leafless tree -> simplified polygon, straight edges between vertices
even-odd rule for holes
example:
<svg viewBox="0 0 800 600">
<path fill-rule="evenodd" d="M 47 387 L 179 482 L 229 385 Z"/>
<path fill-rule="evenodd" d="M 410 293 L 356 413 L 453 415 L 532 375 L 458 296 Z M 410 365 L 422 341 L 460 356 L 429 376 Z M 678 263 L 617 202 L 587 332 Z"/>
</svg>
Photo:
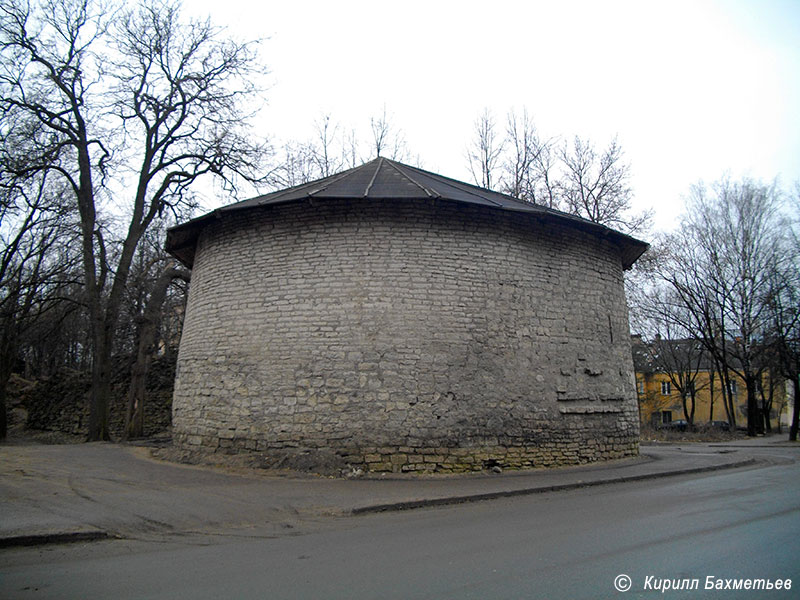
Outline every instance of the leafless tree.
<svg viewBox="0 0 800 600">
<path fill-rule="evenodd" d="M 684 416 L 689 426 L 693 428 L 697 394 L 700 390 L 698 373 L 708 368 L 707 353 L 700 339 L 695 338 L 692 330 L 686 327 L 691 324 L 691 316 L 676 296 L 674 290 L 662 285 L 649 291 L 643 307 L 649 327 L 646 332 L 650 341 L 646 344 L 651 364 L 667 375 L 673 388 L 680 394 Z"/>
<path fill-rule="evenodd" d="M 343 168 L 355 168 L 361 164 L 361 152 L 359 140 L 355 130 L 351 128 L 344 137 L 342 153 Z"/>
<path fill-rule="evenodd" d="M 316 134 L 315 143 L 311 145 L 311 155 L 316 165 L 321 177 L 327 177 L 333 174 L 337 173 L 343 169 L 345 152 L 343 146 L 338 152 L 336 148 L 339 125 L 331 120 L 330 114 L 323 114 L 315 124 Z"/>
<path fill-rule="evenodd" d="M 666 237 L 662 246 L 662 261 L 657 264 L 658 275 L 674 292 L 675 301 L 686 310 L 679 312 L 685 319 L 684 327 L 699 337 L 711 357 L 721 385 L 723 401 L 727 419 L 732 428 L 736 426 L 736 412 L 728 366 L 733 360 L 728 339 L 722 332 L 726 329 L 728 300 L 722 289 L 715 285 L 714 266 L 708 262 L 706 254 L 696 243 L 689 229 L 681 227 L 677 232 Z"/>
<path fill-rule="evenodd" d="M 496 125 L 492 114 L 487 107 L 476 120 L 474 124 L 474 137 L 467 151 L 467 155 L 469 166 L 476 184 L 487 189 L 493 189 L 500 166 L 504 145 L 503 139 L 496 133 Z"/>
<path fill-rule="evenodd" d="M 630 166 L 625 160 L 621 146 L 615 138 L 604 151 L 597 151 L 593 143 L 576 136 L 572 143 L 559 142 L 557 138 L 542 138 L 526 109 L 519 115 L 512 109 L 507 116 L 505 137 L 498 135 L 494 119 L 490 111 L 485 109 L 474 123 L 474 136 L 467 153 L 468 165 L 476 184 L 490 188 L 495 187 L 510 196 L 569 213 L 629 234 L 643 234 L 649 229 L 652 218 L 652 211 L 637 213 L 632 209 L 632 191 L 630 185 Z"/>
<path fill-rule="evenodd" d="M 739 182 L 723 179 L 710 188 L 700 184 L 692 188 L 686 214 L 671 242 L 671 256 L 662 273 L 691 317 L 693 328 L 700 333 L 707 349 L 718 364 L 724 390 L 731 388 L 727 373 L 734 372 L 746 383 L 748 435 L 756 435 L 763 421 L 758 412 L 757 390 L 764 368 L 761 356 L 768 341 L 769 325 L 769 299 L 773 296 L 774 272 L 785 260 L 782 238 L 784 229 L 779 211 L 780 194 L 776 186 L 745 179 Z M 728 401 L 729 420 L 734 421 L 733 407 Z"/>
<path fill-rule="evenodd" d="M 178 4 L 170 0 L 147 0 L 131 5 L 113 4 L 92 0 L 45 0 L 33 6 L 24 0 L 10 0 L 0 8 L 0 79 L 2 128 L 7 129 L 26 119 L 34 122 L 32 152 L 13 174 L 19 177 L 47 173 L 66 183 L 80 216 L 84 296 L 90 320 L 93 352 L 91 405 L 88 440 L 108 439 L 111 360 L 117 323 L 132 262 L 140 239 L 158 216 L 169 210 L 184 211 L 191 207 L 193 183 L 210 173 L 232 186 L 236 175 L 256 180 L 263 154 L 249 125 L 245 102 L 254 96 L 259 70 L 254 44 L 225 39 L 208 21 L 183 21 Z M 108 205 L 116 205 L 129 219 L 118 235 L 104 215 Z"/>
<path fill-rule="evenodd" d="M 71 250 L 70 242 L 75 240 L 75 229 L 71 228 L 70 207 L 64 202 L 62 191 L 51 185 L 46 178 L 34 178 L 24 181 L 14 181 L 10 186 L 4 168 L 0 172 L 0 262 L 0 439 L 5 439 L 7 432 L 6 407 L 7 385 L 16 362 L 22 358 L 23 339 L 59 301 L 63 289 L 70 284 L 70 278 L 74 275 L 75 255 Z"/>
<path fill-rule="evenodd" d="M 318 178 L 318 168 L 309 145 L 301 142 L 290 141 L 284 144 L 274 158 L 276 163 L 269 172 L 268 183 L 273 189 L 281 189 L 295 186 L 310 182 Z"/>
<path fill-rule="evenodd" d="M 136 358 L 131 369 L 131 380 L 128 393 L 123 438 L 128 439 L 141 438 L 144 434 L 144 416 L 145 394 L 148 371 L 152 357 L 156 350 L 157 335 L 162 315 L 162 309 L 170 284 L 177 279 L 187 282 L 190 280 L 190 272 L 176 264 L 172 264 L 162 269 L 151 288 L 147 302 L 140 314 L 138 321 L 139 327 L 136 351 Z"/>
<path fill-rule="evenodd" d="M 510 196 L 528 201 L 533 201 L 532 186 L 532 168 L 534 161 L 536 131 L 525 110 L 520 118 L 513 110 L 508 113 L 506 128 L 506 136 L 507 144 L 510 148 L 510 155 L 503 165 L 502 191 Z"/>
<path fill-rule="evenodd" d="M 622 150 L 615 138 L 604 151 L 598 153 L 593 144 L 576 136 L 571 144 L 563 144 L 559 157 L 563 166 L 563 174 L 560 180 L 559 189 L 562 195 L 565 209 L 569 212 L 595 222 L 629 233 L 639 232 L 650 222 L 651 213 L 632 214 L 631 210 L 632 191 L 629 184 L 630 174 L 630 166 L 625 162 Z"/>
<path fill-rule="evenodd" d="M 790 209 L 793 218 L 787 219 L 785 260 L 777 266 L 772 275 L 773 280 L 768 301 L 768 312 L 770 323 L 770 335 L 773 347 L 773 357 L 780 373 L 792 389 L 793 407 L 789 435 L 791 441 L 797 441 L 800 412 L 799 389 L 798 382 L 800 378 L 800 216 L 800 183 L 796 183 Z"/>
<path fill-rule="evenodd" d="M 542 140 L 537 131 L 535 125 L 525 109 L 520 117 L 513 110 L 508 113 L 504 146 L 507 151 L 502 162 L 502 191 L 516 198 L 553 208 L 558 208 L 558 196 L 552 140 Z"/>
<path fill-rule="evenodd" d="M 381 114 L 370 118 L 370 127 L 373 141 L 372 150 L 375 157 L 379 157 L 384 156 L 391 159 L 401 161 L 406 160 L 407 152 L 405 139 L 401 131 L 394 126 L 386 111 L 386 107 L 384 106 Z"/>
</svg>

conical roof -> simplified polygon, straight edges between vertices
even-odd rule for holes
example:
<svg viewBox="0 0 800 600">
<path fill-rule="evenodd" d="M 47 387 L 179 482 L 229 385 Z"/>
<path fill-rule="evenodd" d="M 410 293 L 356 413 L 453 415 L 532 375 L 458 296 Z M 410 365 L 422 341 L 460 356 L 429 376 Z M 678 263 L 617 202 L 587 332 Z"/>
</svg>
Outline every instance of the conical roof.
<svg viewBox="0 0 800 600">
<path fill-rule="evenodd" d="M 198 235 L 211 219 L 230 212 L 310 199 L 321 200 L 362 199 L 382 201 L 424 200 L 429 199 L 481 205 L 499 210 L 532 213 L 548 220 L 561 222 L 586 231 L 607 237 L 619 245 L 624 267 L 629 268 L 648 247 L 646 243 L 596 223 L 539 205 L 519 200 L 507 195 L 449 178 L 392 160 L 380 157 L 358 167 L 314 181 L 228 205 L 202 216 L 172 228 L 168 232 L 166 250 L 191 268 Z"/>
<path fill-rule="evenodd" d="M 222 210 L 227 210 L 265 205 L 312 198 L 321 199 L 363 198 L 378 200 L 418 199 L 443 199 L 498 207 L 528 204 L 499 193 L 478 187 L 388 159 L 380 157 L 358 167 L 321 179 L 233 204 Z M 544 209 L 533 204 L 529 206 L 540 210 Z"/>
</svg>

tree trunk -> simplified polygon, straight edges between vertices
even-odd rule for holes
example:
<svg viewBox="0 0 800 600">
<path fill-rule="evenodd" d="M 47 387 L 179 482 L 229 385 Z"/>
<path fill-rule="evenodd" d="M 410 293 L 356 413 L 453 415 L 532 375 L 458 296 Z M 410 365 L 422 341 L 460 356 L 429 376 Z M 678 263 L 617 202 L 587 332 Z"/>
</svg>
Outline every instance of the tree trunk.
<svg viewBox="0 0 800 600">
<path fill-rule="evenodd" d="M 774 393 L 774 386 L 772 378 L 770 378 L 768 395 L 764 393 L 763 381 L 760 387 L 761 405 L 761 412 L 763 419 L 763 425 L 766 433 L 769 434 L 772 432 L 771 421 L 770 414 L 771 416 Z"/>
<path fill-rule="evenodd" d="M 7 385 L 11 375 L 12 370 L 13 356 L 7 351 L 7 347 L 4 340 L 2 340 L 3 346 L 0 350 L 0 441 L 5 440 L 8 432 L 7 405 Z"/>
<path fill-rule="evenodd" d="M 718 370 L 718 374 L 720 378 L 723 404 L 725 409 L 728 422 L 732 430 L 736 430 L 736 424 L 735 403 L 732 397 L 730 383 L 730 377 L 726 370 L 720 367 Z"/>
<path fill-rule="evenodd" d="M 694 419 L 695 407 L 694 394 L 683 391 L 681 395 L 682 404 L 684 416 L 690 430 L 692 430 L 694 425 Z M 688 400 L 688 399 L 691 399 L 691 408 Z"/>
<path fill-rule="evenodd" d="M 173 268 L 168 268 L 161 274 L 156 282 L 141 319 L 136 361 L 132 367 L 131 374 L 131 381 L 128 393 L 124 433 L 124 439 L 134 439 L 144 436 L 144 409 L 147 373 L 152 356 L 155 350 L 154 344 L 161 307 L 166 296 L 167 288 L 173 279 L 180 278 L 189 281 L 189 272 L 181 269 Z"/>
<path fill-rule="evenodd" d="M 759 426 L 759 415 L 758 404 L 756 394 L 756 386 L 753 377 L 747 377 L 745 381 L 747 393 L 747 435 L 753 437 L 763 432 L 763 426 Z"/>
<path fill-rule="evenodd" d="M 10 378 L 10 370 L 7 376 L 6 373 L 7 369 L 3 365 L 0 369 L 0 441 L 5 440 L 7 436 L 8 429 L 7 410 L 7 385 Z"/>
<path fill-rule="evenodd" d="M 798 398 L 798 375 L 795 373 L 791 379 L 793 392 L 793 408 L 789 439 L 791 441 L 797 441 L 798 430 L 798 426 L 800 419 L 800 398 Z"/>
<path fill-rule="evenodd" d="M 90 405 L 89 428 L 87 441 L 110 441 L 109 416 L 109 409 L 111 393 L 111 359 L 110 352 L 104 348 L 95 350 L 92 368 L 92 385 L 90 397 Z"/>
<path fill-rule="evenodd" d="M 109 334 L 104 317 L 99 310 L 92 318 L 93 333 L 92 386 L 90 396 L 90 411 L 87 441 L 110 441 L 109 412 L 111 393 L 112 352 L 111 343 L 112 338 Z"/>
<path fill-rule="evenodd" d="M 136 439 L 144 436 L 144 406 L 147 375 L 152 350 L 149 346 L 145 349 L 143 341 L 144 333 L 140 338 L 136 360 L 131 369 L 131 381 L 128 393 L 123 440 Z"/>
<path fill-rule="evenodd" d="M 710 369 L 709 374 L 709 383 L 710 381 L 709 390 L 709 423 L 713 422 L 714 408 L 714 371 Z"/>
</svg>

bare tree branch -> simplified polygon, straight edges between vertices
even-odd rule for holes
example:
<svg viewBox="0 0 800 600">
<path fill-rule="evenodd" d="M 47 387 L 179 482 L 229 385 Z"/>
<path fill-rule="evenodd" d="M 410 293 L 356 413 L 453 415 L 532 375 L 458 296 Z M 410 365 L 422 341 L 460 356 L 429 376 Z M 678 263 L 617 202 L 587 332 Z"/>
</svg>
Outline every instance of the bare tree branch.
<svg viewBox="0 0 800 600">
<path fill-rule="evenodd" d="M 0 131 L 9 137 L 15 124 L 28 123 L 27 158 L 15 161 L 5 147 L 2 156 L 10 177 L 21 178 L 47 172 L 69 183 L 80 217 L 85 296 L 91 323 L 93 354 L 92 411 L 90 417 L 90 439 L 108 438 L 108 397 L 110 393 L 110 359 L 115 343 L 115 329 L 136 249 L 146 232 L 165 210 L 189 213 L 193 206 L 192 187 L 200 177 L 211 174 L 233 189 L 240 180 L 259 182 L 266 146 L 255 142 L 245 103 L 259 91 L 255 85 L 261 72 L 254 42 L 241 43 L 227 38 L 207 21 L 183 21 L 178 3 L 172 0 L 146 0 L 127 6 L 116 0 L 46 0 L 34 7 L 23 0 L 12 0 L 0 9 L 0 46 L 4 50 L 0 64 Z M 112 200 L 127 211 L 128 225 L 124 231 L 108 236 L 103 203 Z"/>
</svg>

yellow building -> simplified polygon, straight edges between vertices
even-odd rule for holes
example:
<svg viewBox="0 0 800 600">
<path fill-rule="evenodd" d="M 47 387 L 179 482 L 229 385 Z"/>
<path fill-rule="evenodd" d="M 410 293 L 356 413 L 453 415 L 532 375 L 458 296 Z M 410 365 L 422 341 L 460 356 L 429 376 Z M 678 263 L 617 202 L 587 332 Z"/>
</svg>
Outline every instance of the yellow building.
<svg viewBox="0 0 800 600">
<path fill-rule="evenodd" d="M 659 361 L 653 360 L 653 350 L 637 336 L 633 336 L 634 363 L 636 372 L 636 387 L 639 401 L 641 422 L 645 425 L 657 426 L 672 422 L 686 420 L 681 394 L 678 388 L 681 378 L 677 372 L 671 372 L 658 367 Z M 723 397 L 723 384 L 719 376 L 703 357 L 699 357 L 695 364 L 694 387 L 694 424 L 698 426 L 706 425 L 710 422 L 722 422 L 728 420 Z M 759 408 L 763 405 L 764 398 L 768 399 L 772 393 L 770 416 L 771 427 L 775 430 L 780 426 L 788 426 L 791 416 L 791 386 L 787 386 L 783 380 L 777 380 L 771 385 L 768 373 L 763 376 L 757 393 Z M 729 372 L 731 393 L 734 399 L 736 426 L 744 427 L 747 423 L 747 392 L 744 380 L 735 373 Z M 691 397 L 687 392 L 687 409 L 691 411 Z"/>
</svg>

